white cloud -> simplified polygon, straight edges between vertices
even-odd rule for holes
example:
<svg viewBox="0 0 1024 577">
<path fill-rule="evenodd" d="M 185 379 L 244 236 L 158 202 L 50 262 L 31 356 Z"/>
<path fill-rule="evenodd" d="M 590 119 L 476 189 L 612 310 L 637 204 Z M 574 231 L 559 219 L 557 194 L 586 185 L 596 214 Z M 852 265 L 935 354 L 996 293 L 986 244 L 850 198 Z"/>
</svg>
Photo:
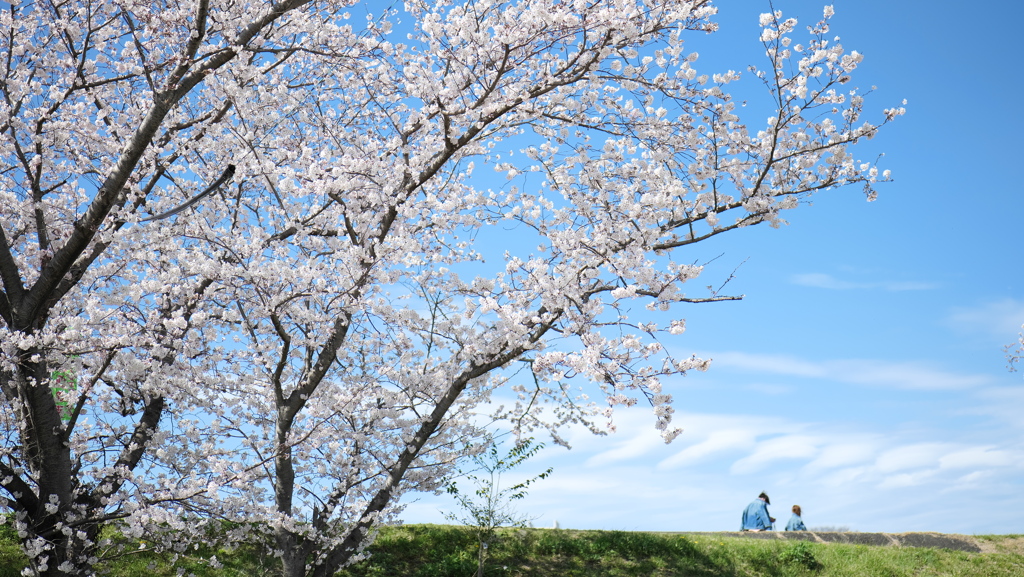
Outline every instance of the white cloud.
<svg viewBox="0 0 1024 577">
<path fill-rule="evenodd" d="M 902 446 L 883 452 L 878 458 L 875 465 L 878 470 L 883 473 L 889 473 L 903 470 L 937 466 L 940 458 L 943 454 L 952 450 L 953 446 L 943 443 L 920 443 Z"/>
<path fill-rule="evenodd" d="M 883 477 L 877 487 L 881 489 L 892 489 L 934 483 L 937 489 L 956 487 L 966 489 L 977 485 L 978 481 L 996 476 L 994 469 L 1019 468 L 1022 456 L 1019 451 L 997 448 L 993 446 L 972 446 L 954 443 L 919 443 L 901 446 L 881 453 L 873 469 Z M 951 475 L 955 470 L 956 476 Z"/>
<path fill-rule="evenodd" d="M 843 360 L 825 362 L 830 374 L 838 380 L 849 383 L 923 390 L 937 390 L 960 389 L 980 386 L 991 382 L 991 377 L 983 374 L 973 375 L 958 374 L 936 370 L 921 363 L 912 362 L 896 363 L 873 360 Z"/>
<path fill-rule="evenodd" d="M 926 483 L 931 480 L 936 476 L 937 470 L 922 470 L 909 473 L 903 473 L 886 477 L 878 486 L 879 489 L 894 489 L 918 486 Z"/>
<path fill-rule="evenodd" d="M 755 392 L 767 395 L 780 395 L 791 394 L 797 391 L 796 387 L 787 385 L 763 383 L 753 383 L 744 385 L 745 389 Z"/>
<path fill-rule="evenodd" d="M 844 290 L 860 288 L 865 288 L 859 284 L 845 281 L 841 281 L 827 274 L 821 273 L 807 273 L 794 275 L 791 280 L 794 284 L 818 288 L 823 288 L 837 290 Z"/>
<path fill-rule="evenodd" d="M 774 461 L 790 459 L 809 459 L 817 455 L 819 451 L 818 446 L 821 441 L 816 438 L 805 435 L 788 435 L 767 440 L 758 444 L 755 450 L 749 455 L 734 462 L 729 471 L 734 474 L 741 473 L 752 473 L 761 470 Z"/>
<path fill-rule="evenodd" d="M 720 352 L 703 355 L 712 359 L 714 367 L 722 366 L 752 372 L 809 378 L 819 378 L 854 384 L 917 390 L 949 390 L 975 387 L 991 383 L 992 377 L 981 374 L 960 374 L 938 370 L 920 362 L 895 362 L 866 359 L 848 359 L 817 361 L 810 361 L 787 355 L 756 354 L 737 352 Z"/>
<path fill-rule="evenodd" d="M 586 461 L 585 466 L 590 467 L 598 467 L 605 466 L 622 461 L 640 458 L 665 444 L 663 439 L 648 418 L 645 427 L 641 426 L 639 434 L 622 441 L 614 442 L 613 448 L 598 453 Z"/>
<path fill-rule="evenodd" d="M 1024 407 L 1024 387 L 993 387 L 978 391 L 977 396 L 983 402 L 979 405 L 973 406 L 961 410 L 965 414 L 973 414 L 986 416 L 1015 428 L 1024 428 L 1024 421 L 1021 417 L 1021 407 Z"/>
<path fill-rule="evenodd" d="M 678 416 L 679 420 L 685 427 L 685 433 L 670 446 L 671 454 L 657 463 L 658 470 L 671 470 L 686 467 L 718 457 L 740 454 L 751 451 L 758 445 L 758 439 L 769 436 L 790 435 L 798 433 L 802 426 L 778 418 L 746 415 L 700 414 L 686 413 Z"/>
<path fill-rule="evenodd" d="M 830 473 L 815 477 L 822 486 L 826 487 L 845 488 L 848 490 L 852 487 L 859 486 L 864 479 L 870 476 L 871 470 L 869 466 L 860 466 L 858 467 L 850 467 L 839 469 Z"/>
<path fill-rule="evenodd" d="M 596 496 L 614 494 L 616 488 L 622 484 L 622 480 L 613 475 L 605 474 L 596 474 L 591 471 L 576 475 L 571 472 L 565 472 L 558 469 L 556 473 L 533 486 L 538 487 L 543 486 L 545 491 L 557 495 L 570 493 L 578 496 L 587 495 Z"/>
<path fill-rule="evenodd" d="M 967 418 L 953 426 L 941 420 L 890 424 L 852 414 L 833 422 L 812 408 L 802 412 L 815 422 L 757 412 L 759 405 L 749 406 L 750 414 L 679 411 L 674 417 L 685 433 L 667 446 L 655 432 L 649 406 L 616 410 L 617 433 L 597 438 L 577 424 L 565 431 L 573 451 L 550 445 L 520 468 L 514 477 L 528 478 L 551 466 L 555 474 L 532 486 L 526 500 L 515 503 L 518 511 L 538 518 L 536 526 L 550 526 L 556 519 L 563 527 L 632 530 L 735 530 L 743 507 L 762 489 L 772 495 L 772 513 L 784 519 L 790 505 L 799 502 L 810 525 L 846 525 L 858 530 L 977 532 L 1012 532 L 1017 521 L 1006 509 L 1023 507 L 1024 431 L 1018 410 L 1024 403 L 1024 387 L 957 389 L 985 381 L 985 377 L 945 372 L 918 364 L 847 360 L 817 361 L 791 356 L 727 353 L 711 355 L 717 364 L 746 371 L 885 386 L 946 386 L 941 395 L 960 398 L 959 412 L 1000 418 Z M 438 510 L 451 511 L 455 505 L 448 496 L 420 496 L 401 517 L 409 522 L 446 522 Z M 745 394 L 741 382 L 731 391 Z M 935 495 L 943 495 L 936 511 Z M 871 394 L 887 395 L 881 387 Z"/>
<path fill-rule="evenodd" d="M 987 333 L 998 337 L 1009 343 L 1021 332 L 1024 321 L 1024 301 L 1008 298 L 985 303 L 972 307 L 953 307 L 946 320 L 947 324 L 960 329 Z"/>
<path fill-rule="evenodd" d="M 863 430 L 822 422 L 805 422 L 759 415 L 686 412 L 676 415 L 687 431 L 671 445 L 664 445 L 653 432 L 648 410 L 636 407 L 619 412 L 619 433 L 587 443 L 580 442 L 572 452 L 559 447 L 548 447 L 517 471 L 525 478 L 553 465 L 554 475 L 532 486 L 526 499 L 515 504 L 518 511 L 539 518 L 534 524 L 549 527 L 556 519 L 565 528 L 596 528 L 626 530 L 735 530 L 743 507 L 762 489 L 771 494 L 773 514 L 783 519 L 791 503 L 800 503 L 810 525 L 843 525 L 866 531 L 1008 532 L 1015 529 L 1016 518 L 1004 509 L 1024 507 L 1024 491 L 1019 491 L 1024 458 L 1024 438 L 1014 429 L 1001 429 L 979 442 L 969 442 L 979 431 L 945 428 L 904 430 L 863 422 Z M 407 522 L 446 522 L 438 510 L 451 511 L 454 505 L 449 496 L 423 496 L 402 515 Z M 944 495 L 936 511 L 935 495 Z"/>
<path fill-rule="evenodd" d="M 827 469 L 850 466 L 873 460 L 878 452 L 880 443 L 872 439 L 853 442 L 846 442 L 842 441 L 823 447 L 817 457 L 806 465 L 806 471 L 812 473 Z"/>
<path fill-rule="evenodd" d="M 949 490 L 966 490 L 971 489 L 978 490 L 982 490 L 989 484 L 991 479 L 995 476 L 993 471 L 974 471 L 955 480 L 952 486 Z"/>
<path fill-rule="evenodd" d="M 737 368 L 754 372 L 806 377 L 824 377 L 826 373 L 820 363 L 802 360 L 793 356 L 735 352 L 719 352 L 714 354 L 708 353 L 700 356 L 707 358 L 712 358 L 712 367 L 724 366 L 732 368 Z"/>
<path fill-rule="evenodd" d="M 756 433 L 749 430 L 732 429 L 713 432 L 703 441 L 689 446 L 657 464 L 659 469 L 674 469 L 689 466 L 706 459 L 716 454 L 726 452 L 733 452 L 752 447 L 756 441 Z"/>
<path fill-rule="evenodd" d="M 791 276 L 791 281 L 795 284 L 815 288 L 821 288 L 833 290 L 861 290 L 865 289 L 872 290 L 877 289 L 889 291 L 905 291 L 928 290 L 934 289 L 937 285 L 931 283 L 908 281 L 883 281 L 857 282 L 842 280 L 825 273 L 804 273 Z"/>
<path fill-rule="evenodd" d="M 940 468 L 944 469 L 957 468 L 985 468 L 1011 466 L 1021 462 L 1021 455 L 1012 453 L 1006 450 L 1000 450 L 990 446 L 981 446 L 968 448 L 945 455 L 939 459 Z"/>
</svg>

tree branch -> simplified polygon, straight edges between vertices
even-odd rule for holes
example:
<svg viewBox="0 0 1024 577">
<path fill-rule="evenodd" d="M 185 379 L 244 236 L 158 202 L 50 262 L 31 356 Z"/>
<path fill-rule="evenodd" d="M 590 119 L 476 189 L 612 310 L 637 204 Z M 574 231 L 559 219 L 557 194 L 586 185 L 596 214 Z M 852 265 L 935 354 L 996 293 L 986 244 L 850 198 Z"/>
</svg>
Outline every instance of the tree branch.
<svg viewBox="0 0 1024 577">
<path fill-rule="evenodd" d="M 204 190 L 189 200 L 179 206 L 160 214 L 139 220 L 142 222 L 161 220 L 177 214 L 194 205 L 217 190 L 234 176 L 236 169 L 235 164 L 229 164 L 220 177 Z"/>
</svg>

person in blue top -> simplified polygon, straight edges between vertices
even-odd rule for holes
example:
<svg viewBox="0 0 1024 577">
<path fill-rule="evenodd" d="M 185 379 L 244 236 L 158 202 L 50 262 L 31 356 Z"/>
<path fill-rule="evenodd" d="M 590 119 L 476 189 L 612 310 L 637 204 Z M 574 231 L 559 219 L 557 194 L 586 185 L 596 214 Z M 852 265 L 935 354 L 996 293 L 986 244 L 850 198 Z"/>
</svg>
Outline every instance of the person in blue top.
<svg viewBox="0 0 1024 577">
<path fill-rule="evenodd" d="M 801 507 L 798 505 L 793 505 L 792 510 L 793 514 L 791 518 L 788 522 L 785 528 L 786 531 L 807 531 L 807 529 L 801 518 Z"/>
<path fill-rule="evenodd" d="M 752 502 L 743 512 L 742 519 L 741 531 L 756 531 L 771 530 L 775 519 L 770 516 L 766 506 L 770 504 L 769 496 L 763 492 L 758 496 L 758 499 Z"/>
</svg>

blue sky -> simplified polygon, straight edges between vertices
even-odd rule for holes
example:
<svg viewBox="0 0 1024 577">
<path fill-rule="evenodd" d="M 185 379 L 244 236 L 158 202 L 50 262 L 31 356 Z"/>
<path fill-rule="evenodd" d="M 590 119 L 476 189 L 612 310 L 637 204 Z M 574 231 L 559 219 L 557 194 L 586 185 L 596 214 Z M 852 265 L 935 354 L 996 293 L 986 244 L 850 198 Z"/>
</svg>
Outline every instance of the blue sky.
<svg viewBox="0 0 1024 577">
<path fill-rule="evenodd" d="M 568 435 L 574 449 L 550 447 L 520 469 L 523 476 L 554 466 L 554 475 L 536 484 L 519 508 L 540 526 L 637 530 L 736 530 L 743 507 L 764 489 L 772 498 L 771 512 L 783 526 L 794 503 L 802 505 L 808 526 L 845 526 L 858 531 L 935 531 L 974 534 L 1024 532 L 1024 376 L 1007 371 L 1003 347 L 1015 340 L 1024 320 L 1024 277 L 1021 246 L 1024 193 L 1020 177 L 1024 151 L 1018 25 L 1024 18 L 1024 4 L 986 0 L 970 3 L 836 0 L 832 29 L 846 47 L 866 54 L 853 82 L 863 88 L 879 87 L 867 103 L 879 111 L 907 99 L 907 113 L 855 155 L 867 159 L 884 150 L 883 168 L 892 169 L 895 182 L 879 187 L 879 200 L 868 204 L 858 189 L 831 191 L 787 215 L 788 227 L 744 229 L 700 245 L 694 259 L 714 259 L 699 284 L 718 284 L 742 263 L 728 289 L 747 296 L 743 301 L 697 305 L 685 311 L 688 332 L 674 344 L 678 353 L 712 357 L 711 371 L 683 376 L 665 385 L 676 396 L 677 422 L 686 431 L 669 446 L 655 433 L 648 407 L 617 413 L 618 433 L 602 438 L 577 430 Z M 706 74 L 763 63 L 757 16 L 769 10 L 767 1 L 720 2 L 720 33 L 689 40 L 701 54 L 697 69 Z M 441 511 L 454 508 L 450 498 L 416 495 L 402 516 L 406 522 L 444 522 Z M 824 2 L 775 0 L 774 7 L 806 24 L 818 20 Z"/>
</svg>

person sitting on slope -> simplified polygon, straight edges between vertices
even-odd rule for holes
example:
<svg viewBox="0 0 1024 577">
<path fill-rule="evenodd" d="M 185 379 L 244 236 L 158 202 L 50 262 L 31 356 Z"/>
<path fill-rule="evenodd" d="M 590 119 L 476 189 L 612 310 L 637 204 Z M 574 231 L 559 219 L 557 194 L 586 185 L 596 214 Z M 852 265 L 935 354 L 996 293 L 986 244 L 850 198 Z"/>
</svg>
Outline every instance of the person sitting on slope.
<svg viewBox="0 0 1024 577">
<path fill-rule="evenodd" d="M 785 528 L 786 531 L 807 531 L 807 529 L 801 518 L 801 507 L 798 505 L 793 505 L 792 510 L 793 514 L 791 518 L 788 522 Z"/>
<path fill-rule="evenodd" d="M 758 496 L 758 499 L 752 502 L 743 512 L 742 519 L 741 531 L 754 531 L 771 530 L 775 519 L 770 516 L 766 506 L 770 504 L 769 496 L 763 492 Z"/>
</svg>

